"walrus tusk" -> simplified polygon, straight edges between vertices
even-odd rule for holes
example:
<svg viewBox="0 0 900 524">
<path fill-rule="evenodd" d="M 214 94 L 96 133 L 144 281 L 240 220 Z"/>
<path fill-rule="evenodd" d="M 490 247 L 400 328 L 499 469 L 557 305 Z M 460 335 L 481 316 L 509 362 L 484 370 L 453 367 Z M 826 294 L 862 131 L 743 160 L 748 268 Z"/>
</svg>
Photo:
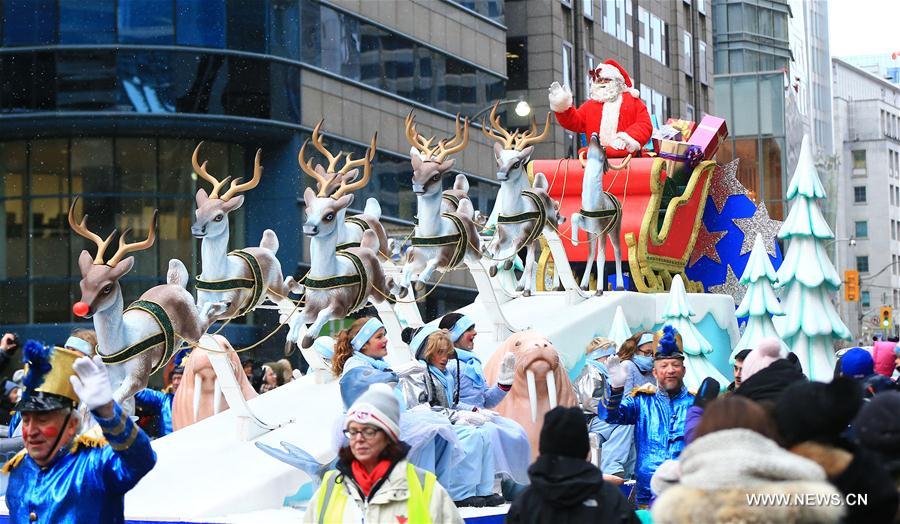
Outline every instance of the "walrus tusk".
<svg viewBox="0 0 900 524">
<path fill-rule="evenodd" d="M 550 409 L 557 407 L 557 395 L 556 388 L 554 370 L 549 370 L 546 375 L 546 381 L 549 404 Z"/>
<path fill-rule="evenodd" d="M 194 377 L 194 385 L 193 408 L 193 421 L 195 422 L 198 420 L 199 414 L 200 401 L 202 384 L 202 380 L 200 375 L 196 374 Z"/>
<path fill-rule="evenodd" d="M 532 421 L 536 423 L 537 415 L 537 399 L 535 377 L 533 370 L 527 370 L 526 373 L 527 386 L 531 412 Z"/>
<path fill-rule="evenodd" d="M 221 406 L 222 394 L 221 387 L 217 378 L 214 382 L 214 409 L 213 411 L 215 415 L 221 411 Z"/>
</svg>

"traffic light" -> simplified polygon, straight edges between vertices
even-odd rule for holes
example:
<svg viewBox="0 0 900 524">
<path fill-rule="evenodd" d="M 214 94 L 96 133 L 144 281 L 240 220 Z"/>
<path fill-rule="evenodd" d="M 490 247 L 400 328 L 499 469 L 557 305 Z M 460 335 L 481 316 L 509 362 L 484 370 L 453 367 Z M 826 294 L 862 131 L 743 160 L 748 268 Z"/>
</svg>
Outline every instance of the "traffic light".
<svg viewBox="0 0 900 524">
<path fill-rule="evenodd" d="M 882 306 L 880 309 L 880 315 L 881 327 L 884 329 L 890 329 L 892 325 L 892 308 L 889 306 Z"/>
<path fill-rule="evenodd" d="M 844 291 L 845 301 L 850 302 L 854 302 L 859 300 L 859 274 L 857 270 L 846 270 L 844 276 Z"/>
</svg>

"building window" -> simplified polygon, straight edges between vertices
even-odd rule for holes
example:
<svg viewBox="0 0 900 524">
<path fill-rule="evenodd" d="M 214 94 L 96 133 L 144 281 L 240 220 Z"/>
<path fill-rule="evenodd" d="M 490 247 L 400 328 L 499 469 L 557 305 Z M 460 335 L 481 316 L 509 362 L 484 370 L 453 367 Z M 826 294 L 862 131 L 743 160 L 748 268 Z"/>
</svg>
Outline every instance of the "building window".
<svg viewBox="0 0 900 524">
<path fill-rule="evenodd" d="M 705 42 L 700 41 L 698 44 L 699 77 L 700 82 L 704 85 L 708 85 L 707 74 L 707 47 Z"/>
<path fill-rule="evenodd" d="M 866 170 L 866 150 L 852 150 L 852 163 L 854 171 L 859 170 Z"/>
<path fill-rule="evenodd" d="M 683 61 L 682 66 L 682 71 L 689 76 L 693 76 L 693 66 L 692 43 L 692 37 L 691 33 L 687 31 L 683 31 L 683 52 L 682 57 Z"/>
<path fill-rule="evenodd" d="M 867 200 L 867 192 L 865 186 L 854 186 L 854 203 L 865 203 Z"/>
<path fill-rule="evenodd" d="M 869 261 L 868 256 L 856 256 L 856 267 L 859 272 L 869 272 Z"/>
<path fill-rule="evenodd" d="M 86 2 L 82 0 L 60 0 L 59 5 L 60 22 L 59 27 L 59 43 L 64 44 L 104 44 L 116 42 L 116 14 L 115 2 Z"/>
<path fill-rule="evenodd" d="M 15 21 L 15 23 L 5 23 L 3 29 L 3 44 L 8 46 L 54 44 L 56 39 L 57 22 L 58 14 L 55 0 L 5 0 L 2 5 L 3 21 Z"/>
<path fill-rule="evenodd" d="M 855 238 L 868 238 L 868 234 L 867 221 L 855 221 Z"/>
<path fill-rule="evenodd" d="M 512 37 L 507 39 L 507 73 L 508 77 L 507 86 L 507 91 L 524 90 L 528 89 L 528 84 L 527 37 Z"/>
<path fill-rule="evenodd" d="M 639 29 L 639 51 L 645 55 L 650 55 L 649 17 L 649 13 L 642 7 L 638 7 Z"/>
<path fill-rule="evenodd" d="M 583 11 L 584 17 L 593 20 L 593 0 L 583 0 Z"/>
<path fill-rule="evenodd" d="M 224 0 L 209 1 L 205 0 L 178 0 L 177 3 L 175 27 L 177 28 L 176 43 L 180 45 L 187 45 L 218 48 L 224 48 L 226 43 L 226 12 Z M 232 7 L 236 7 L 233 3 Z"/>
<path fill-rule="evenodd" d="M 572 62 L 573 57 L 572 46 L 569 42 L 563 42 L 562 48 L 563 74 L 563 79 L 564 85 L 571 87 L 575 85 L 573 79 L 572 73 L 574 68 Z"/>
<path fill-rule="evenodd" d="M 705 15 L 706 14 L 705 1 L 707 0 L 697 0 L 696 4 L 698 12 L 701 14 Z"/>
<path fill-rule="evenodd" d="M 595 57 L 589 53 L 585 53 L 585 65 L 586 67 L 584 79 L 585 81 L 585 87 L 584 91 L 586 99 L 590 97 L 590 90 L 591 82 L 590 71 L 594 70 L 595 64 Z"/>
<path fill-rule="evenodd" d="M 650 25 L 650 57 L 663 63 L 663 54 L 664 36 L 662 32 L 663 24 L 659 18 L 652 14 L 649 15 Z"/>
<path fill-rule="evenodd" d="M 572 6 L 572 0 L 560 0 L 561 4 L 567 7 L 571 8 Z"/>
<path fill-rule="evenodd" d="M 860 296 L 861 302 L 861 306 L 864 307 L 869 307 L 871 306 L 870 297 L 870 292 L 868 291 L 862 291 Z"/>
<path fill-rule="evenodd" d="M 603 0 L 602 8 L 602 27 L 604 32 L 613 36 L 616 36 L 616 0 Z"/>
<path fill-rule="evenodd" d="M 896 240 L 896 221 L 892 219 L 891 220 L 890 228 L 891 230 L 891 238 L 892 240 Z"/>
<path fill-rule="evenodd" d="M 174 33 L 173 17 L 174 13 L 174 2 L 159 2 L 155 0 L 131 0 L 126 2 L 120 2 L 118 6 L 118 33 L 120 43 L 145 44 L 172 44 Z"/>
</svg>

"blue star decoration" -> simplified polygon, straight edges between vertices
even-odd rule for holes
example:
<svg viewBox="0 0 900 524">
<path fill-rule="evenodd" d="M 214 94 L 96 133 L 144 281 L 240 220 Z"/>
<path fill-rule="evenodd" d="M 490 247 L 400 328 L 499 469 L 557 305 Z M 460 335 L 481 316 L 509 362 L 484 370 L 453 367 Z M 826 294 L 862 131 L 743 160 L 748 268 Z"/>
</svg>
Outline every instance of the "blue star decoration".
<svg viewBox="0 0 900 524">
<path fill-rule="evenodd" d="M 694 249 L 698 254 L 692 254 L 684 273 L 692 280 L 702 282 L 707 292 L 722 292 L 734 286 L 729 286 L 729 271 L 738 278 L 742 275 L 750 255 L 747 245 L 751 246 L 757 232 L 762 232 L 770 259 L 776 271 L 784 258 L 775 238 L 780 222 L 770 219 L 763 203 L 758 206 L 752 201 L 746 191 L 736 179 L 737 165 L 736 161 L 716 170 L 705 208 L 701 228 Z M 737 306 L 740 302 L 736 294 L 728 293 L 735 297 Z M 707 244 L 701 246 L 701 240 Z"/>
</svg>

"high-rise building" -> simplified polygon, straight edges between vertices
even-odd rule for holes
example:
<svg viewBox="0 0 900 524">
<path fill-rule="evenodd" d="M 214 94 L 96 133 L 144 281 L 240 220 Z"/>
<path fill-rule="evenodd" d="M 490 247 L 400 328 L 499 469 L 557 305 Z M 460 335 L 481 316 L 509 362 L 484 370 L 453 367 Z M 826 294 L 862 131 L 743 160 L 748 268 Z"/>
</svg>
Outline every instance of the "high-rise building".
<svg viewBox="0 0 900 524">
<path fill-rule="evenodd" d="M 900 53 L 896 52 L 890 53 L 847 56 L 838 57 L 843 61 L 887 80 L 895 84 L 900 84 Z"/>
<path fill-rule="evenodd" d="M 839 158 L 837 193 L 828 196 L 838 203 L 834 242 L 837 253 L 835 267 L 842 273 L 849 269 L 859 270 L 860 288 L 859 301 L 848 303 L 839 295 L 839 310 L 846 324 L 857 337 L 867 340 L 877 331 L 884 331 L 878 324 L 878 311 L 881 306 L 900 307 L 900 86 L 838 58 L 833 58 L 834 121 L 835 125 L 834 142 Z"/>
<path fill-rule="evenodd" d="M 193 274 L 199 273 L 199 249 L 190 232 L 196 190 L 208 186 L 193 175 L 190 156 L 198 141 L 205 140 L 201 153 L 215 177 L 248 177 L 256 149 L 261 147 L 264 172 L 261 184 L 247 194 L 242 208 L 232 214 L 231 245 L 237 247 L 257 245 L 264 229 L 272 228 L 281 240 L 278 255 L 285 273 L 301 276 L 308 266 L 308 241 L 300 233 L 304 215 L 302 189 L 311 182 L 297 165 L 297 152 L 322 117 L 330 149 L 352 151 L 358 159 L 377 130 L 378 150 L 372 182 L 357 194 L 352 209 L 360 210 L 367 197 L 379 198 L 388 230 L 409 232 L 416 214 L 403 118 L 414 109 L 420 133 L 447 136 L 453 132 L 455 113 L 471 116 L 505 96 L 507 40 L 503 0 L 449 1 L 183 0 L 161 2 L 114 0 L 88 2 L 8 0 L 2 2 L 0 114 L 0 244 L 0 325 L 22 335 L 60 344 L 77 322 L 70 309 L 80 296 L 77 256 L 89 243 L 69 230 L 65 216 L 75 195 L 81 195 L 76 212 L 90 215 L 90 228 L 105 232 L 132 226 L 135 238 L 146 235 L 153 209 L 160 209 L 158 240 L 153 248 L 137 253 L 135 267 L 122 281 L 126 304 L 150 287 L 164 281 L 168 259 L 181 258 Z M 496 191 L 492 145 L 475 127 L 454 168 L 469 175 L 471 197 L 479 210 L 491 209 Z M 453 274 L 425 302 L 429 317 L 470 300 L 476 293 L 465 277 Z M 257 340 L 278 320 L 269 312 L 257 312 L 250 318 L 231 322 L 226 331 L 237 346 Z"/>
</svg>

